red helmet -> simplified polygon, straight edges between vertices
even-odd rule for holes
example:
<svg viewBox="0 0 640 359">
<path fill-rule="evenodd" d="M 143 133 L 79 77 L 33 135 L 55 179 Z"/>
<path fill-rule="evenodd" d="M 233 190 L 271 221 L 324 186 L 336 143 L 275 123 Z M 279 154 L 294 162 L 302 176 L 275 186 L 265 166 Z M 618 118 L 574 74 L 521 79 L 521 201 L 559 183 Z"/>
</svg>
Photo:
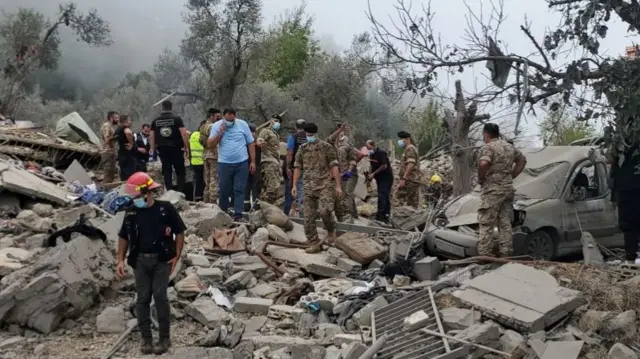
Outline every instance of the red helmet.
<svg viewBox="0 0 640 359">
<path fill-rule="evenodd" d="M 152 178 L 148 174 L 144 172 L 136 172 L 129 177 L 126 182 L 125 189 L 126 193 L 133 196 L 136 196 L 147 191 L 155 189 L 161 186 L 154 182 Z"/>
</svg>

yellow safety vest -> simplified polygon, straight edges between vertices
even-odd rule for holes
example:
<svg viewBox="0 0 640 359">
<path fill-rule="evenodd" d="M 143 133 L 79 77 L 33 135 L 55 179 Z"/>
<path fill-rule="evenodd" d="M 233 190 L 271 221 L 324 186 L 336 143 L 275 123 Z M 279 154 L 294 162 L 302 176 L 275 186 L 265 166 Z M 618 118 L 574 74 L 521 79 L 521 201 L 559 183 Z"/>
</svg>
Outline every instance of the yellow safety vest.
<svg viewBox="0 0 640 359">
<path fill-rule="evenodd" d="M 200 131 L 194 131 L 190 136 L 189 141 L 190 147 L 191 161 L 191 165 L 204 165 L 203 153 L 204 149 L 200 142 Z"/>
</svg>

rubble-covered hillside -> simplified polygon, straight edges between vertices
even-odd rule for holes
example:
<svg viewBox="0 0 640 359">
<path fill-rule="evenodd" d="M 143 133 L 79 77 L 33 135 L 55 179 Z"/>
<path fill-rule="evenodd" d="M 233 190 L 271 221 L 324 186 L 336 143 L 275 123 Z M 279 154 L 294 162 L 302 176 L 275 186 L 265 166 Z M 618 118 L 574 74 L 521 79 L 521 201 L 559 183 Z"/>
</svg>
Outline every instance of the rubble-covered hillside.
<svg viewBox="0 0 640 359">
<path fill-rule="evenodd" d="M 421 233 L 379 228 L 364 219 L 356 219 L 352 232 L 341 231 L 336 243 L 315 254 L 306 253 L 307 243 L 302 224 L 263 202 L 259 211 L 248 214 L 246 222 L 236 223 L 215 205 L 187 202 L 182 194 L 170 190 L 160 197 L 175 204 L 188 227 L 184 252 L 172 277 L 169 292 L 172 321 L 172 350 L 159 358 L 189 358 L 340 359 L 374 358 L 592 358 L 639 358 L 637 309 L 640 303 L 640 266 L 600 261 L 594 247 L 586 263 L 536 262 L 487 258 L 448 260 L 426 253 Z M 61 174 L 54 170 L 46 176 L 15 161 L 0 161 L 0 207 L 2 224 L 0 236 L 0 358 L 141 358 L 134 308 L 135 290 L 131 271 L 122 281 L 115 278 L 116 235 L 122 222 L 123 212 L 113 211 L 119 191 L 97 188 L 91 175 L 77 161 Z M 321 238 L 328 234 L 319 228 Z"/>
</svg>

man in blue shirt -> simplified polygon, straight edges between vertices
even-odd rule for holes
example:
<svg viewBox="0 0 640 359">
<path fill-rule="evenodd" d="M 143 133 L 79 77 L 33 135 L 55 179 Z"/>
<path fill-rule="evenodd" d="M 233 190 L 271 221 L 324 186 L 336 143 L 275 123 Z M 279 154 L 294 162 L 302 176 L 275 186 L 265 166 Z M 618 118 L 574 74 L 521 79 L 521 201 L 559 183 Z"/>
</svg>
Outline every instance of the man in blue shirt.
<svg viewBox="0 0 640 359">
<path fill-rule="evenodd" d="M 292 181 L 293 177 L 292 173 L 295 156 L 300 146 L 306 142 L 306 133 L 303 128 L 306 122 L 303 118 L 296 121 L 296 132 L 288 136 L 287 141 L 287 151 L 285 187 L 285 202 L 284 211 L 288 216 L 292 206 L 293 199 L 291 195 Z M 296 199 L 299 216 L 302 217 L 302 201 L 303 197 L 302 174 L 296 186 L 297 192 L 297 197 Z"/>
<path fill-rule="evenodd" d="M 218 163 L 217 167 L 219 178 L 219 206 L 223 211 L 227 211 L 230 205 L 229 198 L 233 196 L 234 220 L 242 220 L 244 197 L 246 185 L 249 175 L 255 173 L 256 166 L 255 157 L 255 146 L 254 139 L 249 126 L 244 120 L 236 119 L 236 111 L 230 107 L 223 111 L 223 119 L 213 124 L 207 143 L 210 148 L 218 146 Z"/>
</svg>

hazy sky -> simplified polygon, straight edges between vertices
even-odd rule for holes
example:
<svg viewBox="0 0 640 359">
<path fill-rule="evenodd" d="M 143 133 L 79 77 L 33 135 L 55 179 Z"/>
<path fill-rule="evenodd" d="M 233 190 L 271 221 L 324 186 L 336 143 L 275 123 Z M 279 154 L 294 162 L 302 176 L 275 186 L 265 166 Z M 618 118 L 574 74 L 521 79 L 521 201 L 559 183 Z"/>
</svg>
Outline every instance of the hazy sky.
<svg viewBox="0 0 640 359">
<path fill-rule="evenodd" d="M 76 44 L 67 44 L 63 56 L 64 63 L 73 63 L 73 71 L 85 73 L 121 72 L 142 70 L 151 66 L 164 47 L 176 49 L 186 30 L 180 14 L 186 11 L 183 0 L 75 0 L 81 10 L 94 7 L 111 23 L 115 45 L 107 49 L 77 50 Z M 307 0 L 307 12 L 314 17 L 316 35 L 326 47 L 336 50 L 348 48 L 354 34 L 370 30 L 371 26 L 366 16 L 367 0 Z M 535 50 L 518 27 L 527 19 L 531 21 L 534 34 L 541 41 L 545 29 L 556 25 L 560 17 L 549 11 L 544 0 L 504 0 L 504 11 L 508 19 L 502 24 L 499 39 L 508 45 L 508 52 L 523 54 L 531 53 Z M 440 34 L 444 43 L 462 45 L 468 11 L 463 0 L 440 0 L 431 2 L 431 9 L 435 14 L 434 27 Z M 487 71 L 482 64 L 469 71 L 442 81 L 440 86 L 443 90 L 450 89 L 455 79 L 460 78 L 466 90 L 471 92 L 476 88 L 484 88 Z M 613 24 L 608 37 L 601 48 L 612 55 L 624 53 L 624 48 L 636 41 L 637 37 L 628 37 L 624 26 Z M 301 5 L 302 0 L 263 0 L 263 16 L 265 25 L 271 24 L 284 10 Z M 0 9 L 11 10 L 18 6 L 32 6 L 40 8 L 44 13 L 54 14 L 58 2 L 51 0 L 0 0 Z M 374 14 L 383 22 L 390 25 L 390 19 L 397 19 L 394 0 L 370 0 Z M 476 14 L 487 16 L 491 9 L 489 1 L 468 0 Z M 429 1 L 413 0 L 413 8 L 417 10 Z M 528 129 L 534 132 L 533 119 L 529 119 Z M 508 112 L 500 110 L 500 116 L 511 116 Z"/>
</svg>

